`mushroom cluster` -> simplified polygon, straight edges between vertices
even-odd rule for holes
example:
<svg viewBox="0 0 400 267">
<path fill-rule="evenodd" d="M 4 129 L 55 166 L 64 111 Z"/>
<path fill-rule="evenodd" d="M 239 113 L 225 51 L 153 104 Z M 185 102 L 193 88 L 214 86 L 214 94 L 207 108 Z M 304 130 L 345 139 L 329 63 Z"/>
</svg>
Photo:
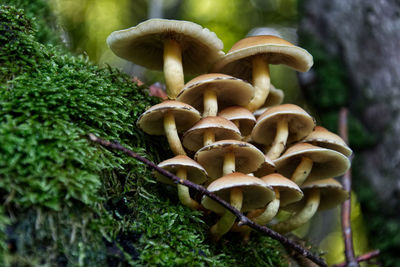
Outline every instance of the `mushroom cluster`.
<svg viewBox="0 0 400 267">
<path fill-rule="evenodd" d="M 307 51 L 278 37 L 266 35 L 245 38 L 237 42 L 226 54 L 222 51 L 223 43 L 214 33 L 193 22 L 159 19 L 150 19 L 132 28 L 114 32 L 107 38 L 108 45 L 116 55 L 151 69 L 163 70 L 169 99 L 146 110 L 139 118 L 137 124 L 144 132 L 153 135 L 166 135 L 170 147 L 175 156 L 160 163 L 159 166 L 174 173 L 179 177 L 203 185 L 259 224 L 269 226 L 281 233 L 292 231 L 310 220 L 316 211 L 336 206 L 348 197 L 347 193 L 333 177 L 343 174 L 351 166 L 348 157 L 353 152 L 340 137 L 315 124 L 314 119 L 302 108 L 293 104 L 281 104 L 285 93 L 272 85 L 269 73 L 269 64 L 283 64 L 295 70 L 304 72 L 309 70 L 313 63 L 313 58 Z M 210 198 L 194 199 L 186 186 L 178 185 L 178 196 L 182 204 L 194 209 L 207 209 L 217 214 L 220 218 L 211 228 L 212 237 L 217 240 L 230 231 L 241 232 L 245 238 L 249 238 L 250 228 L 235 226 L 235 216 Z M 293 213 L 288 219 L 283 221 L 273 220 L 281 209 Z M 185 84 L 183 75 L 188 73 L 199 75 Z M 171 183 L 160 174 L 156 174 L 157 181 Z"/>
</svg>

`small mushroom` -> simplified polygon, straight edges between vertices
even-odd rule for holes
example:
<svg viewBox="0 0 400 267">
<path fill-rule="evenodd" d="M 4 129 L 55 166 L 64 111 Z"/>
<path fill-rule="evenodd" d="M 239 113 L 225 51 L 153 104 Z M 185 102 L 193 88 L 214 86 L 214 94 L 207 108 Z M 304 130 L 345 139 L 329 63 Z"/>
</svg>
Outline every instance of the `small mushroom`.
<svg viewBox="0 0 400 267">
<path fill-rule="evenodd" d="M 203 113 L 203 117 L 212 116 L 216 116 L 219 110 L 229 106 L 237 105 L 244 106 L 248 104 L 254 95 L 254 87 L 250 84 L 240 79 L 228 75 L 216 73 L 212 73 L 210 74 L 203 74 L 193 79 L 186 84 L 178 95 L 177 100 L 190 104 L 198 110 Z"/>
<path fill-rule="evenodd" d="M 192 151 L 197 151 L 202 147 L 210 144 L 216 141 L 227 139 L 239 140 L 242 138 L 239 129 L 230 121 L 222 117 L 216 116 L 209 116 L 203 118 L 194 125 L 184 133 L 183 140 L 183 145 L 188 149 Z"/>
<path fill-rule="evenodd" d="M 276 167 L 274 163 L 268 156 L 264 155 L 265 159 L 264 163 L 252 174 L 257 177 L 262 177 L 276 172 Z"/>
<path fill-rule="evenodd" d="M 217 37 L 215 33 L 193 22 L 162 19 L 151 19 L 141 23 L 134 27 L 113 32 L 107 37 L 107 43 L 113 52 L 118 56 L 150 69 L 159 70 L 164 70 L 165 79 L 167 87 L 167 94 L 170 99 L 175 99 L 177 95 L 183 87 L 184 83 L 184 74 L 183 69 L 187 73 L 197 74 L 207 72 L 212 64 L 223 55 L 222 49 L 223 45 L 222 41 Z"/>
<path fill-rule="evenodd" d="M 251 211 L 246 215 L 256 223 L 261 225 L 265 225 L 269 222 L 275 217 L 278 212 L 280 207 L 286 206 L 292 203 L 300 201 L 303 197 L 303 193 L 299 187 L 293 182 L 287 178 L 277 173 L 271 174 L 259 178 L 264 181 L 268 186 L 272 187 L 275 193 L 275 199 L 268 203 L 263 209 Z M 246 226 L 238 228 L 244 235 L 244 241 L 248 241 L 251 230 L 252 229 Z"/>
<path fill-rule="evenodd" d="M 338 205 L 349 198 L 348 192 L 343 188 L 341 184 L 334 179 L 330 178 L 311 182 L 307 182 L 301 186 L 304 196 L 303 200 L 300 201 L 286 207 L 287 210 L 294 210 L 295 214 L 288 219 L 271 226 L 272 229 L 280 233 L 286 233 L 298 228 L 310 220 L 318 210 L 330 209 Z"/>
<path fill-rule="evenodd" d="M 348 157 L 352 155 L 352 151 L 342 138 L 336 134 L 329 131 L 325 128 L 321 126 L 316 126 L 312 132 L 302 140 L 302 142 L 309 143 L 317 146 L 326 148 L 334 150 L 339 152 Z"/>
<path fill-rule="evenodd" d="M 207 179 L 207 173 L 203 167 L 195 161 L 188 157 L 184 155 L 179 155 L 172 158 L 164 161 L 158 164 L 158 166 L 172 173 L 176 174 L 176 176 L 184 180 L 188 180 L 193 182 L 197 184 L 203 184 Z M 198 209 L 201 207 L 199 203 L 191 198 L 189 193 L 189 189 L 184 185 L 178 184 L 178 195 L 180 202 L 184 205 L 189 207 L 193 209 Z M 158 181 L 169 184 L 175 184 L 169 179 L 168 179 L 158 172 L 155 172 L 155 175 Z"/>
<path fill-rule="evenodd" d="M 202 165 L 207 171 L 210 177 L 214 179 L 233 172 L 250 173 L 258 169 L 265 159 L 264 154 L 254 146 L 245 142 L 234 140 L 221 140 L 213 143 L 202 148 L 196 152 L 194 159 Z"/>
<path fill-rule="evenodd" d="M 238 106 L 233 106 L 226 108 L 219 112 L 217 116 L 223 117 L 231 121 L 238 127 L 240 131 L 242 136 L 244 137 L 248 136 L 251 132 L 256 122 L 256 120 L 253 114 L 248 110 L 242 107 Z"/>
<path fill-rule="evenodd" d="M 285 153 L 279 158 L 274 161 L 278 172 L 286 177 L 290 177 L 290 179 L 300 186 L 307 180 L 312 181 L 331 177 L 335 177 L 344 174 L 350 167 L 350 160 L 342 154 L 336 151 L 311 145 L 307 143 L 297 143 L 287 149 Z"/>
<path fill-rule="evenodd" d="M 270 87 L 270 81 L 269 64 L 284 64 L 298 71 L 304 72 L 309 70 L 313 63 L 313 58 L 307 51 L 284 40 L 276 36 L 268 35 L 261 35 L 248 37 L 241 40 L 234 44 L 227 54 L 218 61 L 211 71 L 225 73 L 246 80 L 252 80 L 252 83 L 255 88 L 255 94 L 253 99 L 246 107 L 253 112 L 263 105 L 269 93 Z"/>
<path fill-rule="evenodd" d="M 236 172 L 226 175 L 212 182 L 206 189 L 210 191 L 229 203 L 238 210 L 244 212 L 263 207 L 274 198 L 274 194 L 273 190 L 258 178 Z M 211 233 L 214 239 L 217 241 L 226 233 L 230 230 L 235 221 L 235 215 L 225 209 L 218 203 L 206 196 L 203 199 L 201 203 L 205 208 L 222 215 L 219 221 L 211 227 Z"/>
<path fill-rule="evenodd" d="M 273 160 L 279 157 L 284 150 L 287 143 L 291 143 L 300 140 L 309 134 L 315 126 L 315 121 L 308 113 L 298 106 L 291 104 L 284 104 L 282 105 L 276 106 L 269 108 L 258 118 L 251 135 L 253 141 L 265 145 L 267 154 L 268 157 Z"/>
<path fill-rule="evenodd" d="M 137 125 L 145 132 L 151 135 L 166 135 L 170 147 L 175 155 L 185 155 L 186 153 L 182 146 L 178 133 L 179 132 L 184 132 L 195 124 L 201 117 L 200 113 L 194 108 L 187 104 L 172 100 L 168 100 L 151 107 L 142 114 L 137 121 Z"/>
</svg>

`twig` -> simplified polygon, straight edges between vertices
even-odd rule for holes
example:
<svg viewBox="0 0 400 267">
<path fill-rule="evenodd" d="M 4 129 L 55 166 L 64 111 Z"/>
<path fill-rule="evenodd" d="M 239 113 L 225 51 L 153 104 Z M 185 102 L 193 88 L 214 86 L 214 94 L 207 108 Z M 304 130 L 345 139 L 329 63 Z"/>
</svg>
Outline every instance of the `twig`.
<svg viewBox="0 0 400 267">
<path fill-rule="evenodd" d="M 265 234 L 270 237 L 280 242 L 281 244 L 290 248 L 317 264 L 321 266 L 328 266 L 323 259 L 315 255 L 301 246 L 295 243 L 289 239 L 270 229 L 264 226 L 258 225 L 228 203 L 202 186 L 189 181 L 181 179 L 173 174 L 159 167 L 154 163 L 149 160 L 126 148 L 119 144 L 110 142 L 106 140 L 99 138 L 92 134 L 88 134 L 91 141 L 98 143 L 108 149 L 120 150 L 129 156 L 138 160 L 175 182 L 186 186 L 199 192 L 203 195 L 205 195 L 217 202 L 236 216 L 239 220 L 239 225 L 246 225 Z"/>
<path fill-rule="evenodd" d="M 349 193 L 349 198 L 342 204 L 341 213 L 341 219 L 342 229 L 344 240 L 346 263 L 347 267 L 358 267 L 359 265 L 354 252 L 352 235 L 351 222 L 351 168 L 343 175 L 342 180 L 344 189 Z M 348 112 L 347 108 L 343 107 L 340 111 L 339 122 L 339 131 L 340 135 L 345 142 L 348 143 Z"/>
<path fill-rule="evenodd" d="M 371 260 L 371 259 L 379 256 L 380 252 L 379 250 L 374 250 L 359 256 L 356 258 L 357 262 L 367 261 Z M 347 265 L 347 263 L 345 262 L 335 265 L 331 266 L 333 267 L 346 267 Z"/>
</svg>

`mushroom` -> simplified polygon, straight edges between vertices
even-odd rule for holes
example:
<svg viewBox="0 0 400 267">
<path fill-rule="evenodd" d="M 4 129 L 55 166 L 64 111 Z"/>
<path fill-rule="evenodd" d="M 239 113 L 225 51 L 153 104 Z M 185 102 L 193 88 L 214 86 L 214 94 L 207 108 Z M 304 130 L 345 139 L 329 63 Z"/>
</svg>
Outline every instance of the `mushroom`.
<svg viewBox="0 0 400 267">
<path fill-rule="evenodd" d="M 311 181 L 315 180 L 324 179 L 341 175 L 345 173 L 350 167 L 350 162 L 348 158 L 342 154 L 336 151 L 311 145 L 307 143 L 297 143 L 287 149 L 285 153 L 279 158 L 274 161 L 278 172 L 287 177 L 291 177 L 290 179 L 300 186 L 307 180 Z"/>
<path fill-rule="evenodd" d="M 226 108 L 219 112 L 217 116 L 223 117 L 233 122 L 239 129 L 243 137 L 248 136 L 251 132 L 256 122 L 256 120 L 253 114 L 248 110 L 242 107 L 238 106 L 233 106 Z"/>
<path fill-rule="evenodd" d="M 194 22 L 162 19 L 151 19 L 141 23 L 134 27 L 113 32 L 107 37 L 107 43 L 113 52 L 118 56 L 150 69 L 159 70 L 163 70 L 167 87 L 167 94 L 170 99 L 175 99 L 177 95 L 184 85 L 184 69 L 186 73 L 198 74 L 207 72 L 212 64 L 223 55 L 223 43 L 214 33 Z"/>
<path fill-rule="evenodd" d="M 316 126 L 312 132 L 302 140 L 302 142 L 309 143 L 317 146 L 326 148 L 334 150 L 339 152 L 348 157 L 352 155 L 352 151 L 344 141 L 341 137 L 336 134 L 329 131 L 325 128 L 321 126 Z"/>
<path fill-rule="evenodd" d="M 270 81 L 269 64 L 284 64 L 298 71 L 304 72 L 309 70 L 313 63 L 313 58 L 307 51 L 284 40 L 278 37 L 270 35 L 255 36 L 247 37 L 235 43 L 228 53 L 219 60 L 212 69 L 213 72 L 219 72 L 228 74 L 246 80 L 252 80 L 252 83 L 255 88 L 255 93 L 254 97 L 247 107 L 252 112 L 262 106 L 267 98 L 270 88 Z"/>
<path fill-rule="evenodd" d="M 279 157 L 285 148 L 287 143 L 291 143 L 300 140 L 309 134 L 315 126 L 315 121 L 309 114 L 297 105 L 289 104 L 285 104 L 277 106 L 269 108 L 258 118 L 251 135 L 253 141 L 265 145 L 267 156 L 273 160 Z"/>
<path fill-rule="evenodd" d="M 263 209 L 253 210 L 246 215 L 256 223 L 260 225 L 265 225 L 269 222 L 275 217 L 278 212 L 279 208 L 286 206 L 292 203 L 300 201 L 303 197 L 303 193 L 299 187 L 293 182 L 287 178 L 277 173 L 273 173 L 259 178 L 264 181 L 268 186 L 272 187 L 275 193 L 275 199 L 268 203 Z M 238 229 L 244 234 L 244 240 L 248 242 L 251 228 L 245 226 Z"/>
<path fill-rule="evenodd" d="M 301 201 L 285 207 L 285 209 L 295 211 L 295 214 L 288 219 L 271 226 L 272 229 L 280 233 L 286 233 L 298 228 L 310 220 L 318 210 L 323 210 L 330 209 L 338 205 L 349 198 L 348 192 L 334 179 L 330 178 L 311 182 L 307 182 L 300 187 L 303 192 L 305 197 Z"/>
<path fill-rule="evenodd" d="M 216 116 L 219 109 L 223 109 L 225 107 L 235 105 L 244 106 L 248 104 L 254 95 L 254 87 L 250 84 L 240 79 L 228 75 L 216 73 L 209 74 L 204 74 L 197 77 L 188 82 L 177 96 L 177 100 L 190 104 L 198 110 L 203 113 L 203 117 L 212 116 Z"/>
<path fill-rule="evenodd" d="M 217 178 L 233 172 L 250 173 L 258 169 L 265 159 L 264 154 L 254 146 L 245 142 L 234 140 L 222 140 L 203 147 L 195 153 L 194 159 L 202 165 L 207 171 L 211 178 Z"/>
<path fill-rule="evenodd" d="M 182 146 L 178 133 L 185 131 L 198 121 L 200 120 L 201 116 L 197 110 L 187 104 L 172 100 L 168 100 L 151 107 L 142 114 L 137 121 L 137 125 L 145 132 L 152 135 L 166 135 L 170 147 L 175 155 L 185 155 L 186 153 Z"/>
<path fill-rule="evenodd" d="M 270 90 L 270 91 L 267 98 L 265 102 L 260 108 L 253 112 L 253 114 L 257 120 L 260 115 L 261 115 L 270 107 L 279 105 L 283 102 L 284 96 L 284 92 L 280 89 L 275 88 L 271 83 Z"/>
<path fill-rule="evenodd" d="M 183 145 L 188 149 L 192 151 L 197 151 L 202 147 L 210 144 L 214 142 L 219 140 L 230 139 L 239 140 L 242 138 L 239 129 L 230 121 L 222 117 L 214 116 L 209 116 L 203 118 L 184 133 L 183 140 Z"/>
<path fill-rule="evenodd" d="M 252 174 L 257 177 L 262 177 L 276 172 L 276 167 L 274 163 L 268 156 L 264 155 L 265 159 L 264 163 Z"/>
<path fill-rule="evenodd" d="M 188 180 L 193 182 L 197 184 L 203 184 L 207 179 L 207 173 L 203 167 L 195 161 L 188 157 L 184 155 L 179 155 L 170 159 L 160 162 L 158 166 L 170 172 L 174 173 L 178 177 L 184 180 Z M 178 184 L 178 195 L 180 202 L 184 205 L 189 207 L 193 209 L 198 209 L 201 207 L 199 203 L 191 198 L 190 196 L 188 187 Z M 158 172 L 155 172 L 155 175 L 158 181 L 169 184 L 174 184 L 171 180 L 167 178 Z"/>
<path fill-rule="evenodd" d="M 230 173 L 212 182 L 206 189 L 210 191 L 229 203 L 238 210 L 244 212 L 263 207 L 274 198 L 274 194 L 273 190 L 258 178 L 243 174 L 238 172 Z M 228 232 L 231 228 L 235 221 L 235 215 L 228 211 L 215 201 L 206 196 L 202 200 L 201 204 L 206 208 L 218 214 L 222 215 L 218 222 L 211 227 L 211 234 L 217 242 L 224 234 Z"/>
</svg>

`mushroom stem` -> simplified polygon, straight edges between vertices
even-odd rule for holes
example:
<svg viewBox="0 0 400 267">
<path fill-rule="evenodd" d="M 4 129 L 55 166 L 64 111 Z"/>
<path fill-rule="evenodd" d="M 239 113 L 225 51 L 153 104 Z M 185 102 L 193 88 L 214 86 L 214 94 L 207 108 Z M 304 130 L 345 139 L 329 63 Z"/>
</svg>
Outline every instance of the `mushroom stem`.
<svg viewBox="0 0 400 267">
<path fill-rule="evenodd" d="M 231 173 L 235 172 L 235 167 L 236 169 L 235 162 L 235 155 L 233 152 L 229 152 L 224 155 L 223 172 L 223 176 L 224 176 Z"/>
<path fill-rule="evenodd" d="M 228 232 L 233 225 L 235 221 L 236 217 L 234 214 L 227 210 L 226 209 L 224 214 L 217 223 L 212 226 L 210 231 L 215 241 L 218 241 L 224 234 Z M 243 193 L 241 189 L 239 188 L 232 188 L 230 191 L 230 204 L 235 208 L 240 211 L 242 207 L 243 199 Z"/>
<path fill-rule="evenodd" d="M 270 87 L 270 80 L 269 67 L 268 63 L 265 58 L 258 56 L 254 56 L 252 60 L 252 65 L 253 71 L 252 73 L 253 79 L 252 83 L 255 89 L 254 97 L 246 107 L 252 112 L 253 112 L 263 105 L 269 93 Z"/>
<path fill-rule="evenodd" d="M 291 180 L 297 184 L 299 186 L 301 186 L 305 181 L 309 175 L 312 169 L 313 163 L 313 162 L 310 158 L 306 157 L 302 157 L 301 160 L 301 161 L 297 167 L 296 168 L 291 177 Z"/>
<path fill-rule="evenodd" d="M 211 88 L 207 88 L 204 93 L 203 98 L 203 105 L 204 109 L 203 113 L 203 117 L 212 116 L 216 116 L 218 112 L 218 105 L 216 92 L 212 89 Z"/>
<path fill-rule="evenodd" d="M 189 192 L 189 188 L 183 185 L 179 184 L 177 185 L 178 189 L 178 197 L 180 201 L 183 205 L 187 206 L 193 209 L 198 209 L 201 207 L 198 202 L 197 202 L 191 198 Z M 187 172 L 185 168 L 184 167 L 180 167 L 182 168 L 179 168 L 176 175 L 181 179 L 184 180 L 188 179 L 187 178 Z"/>
<path fill-rule="evenodd" d="M 277 159 L 281 154 L 285 148 L 289 132 L 288 129 L 288 122 L 286 118 L 282 118 L 277 121 L 276 130 L 276 135 L 271 147 L 268 152 L 267 155 L 271 160 Z"/>
<path fill-rule="evenodd" d="M 268 203 L 264 210 L 261 214 L 260 214 L 259 210 L 255 210 L 251 212 L 250 212 L 246 215 L 256 223 L 263 226 L 265 225 L 275 217 L 279 210 L 280 204 L 280 196 L 278 188 L 274 188 L 275 195 L 275 199 Z M 248 242 L 250 238 L 250 234 L 252 230 L 249 226 L 243 226 L 238 228 L 240 232 L 242 232 L 243 240 L 246 244 Z"/>
<path fill-rule="evenodd" d="M 168 111 L 164 116 L 164 129 L 169 145 L 171 149 L 175 155 L 186 155 L 186 153 L 182 146 L 181 142 L 178 135 L 174 117 L 173 113 Z"/>
<path fill-rule="evenodd" d="M 306 203 L 302 210 L 298 212 L 287 220 L 283 221 L 271 226 L 271 229 L 280 233 L 286 233 L 298 228 L 304 224 L 311 219 L 316 212 L 319 206 L 320 200 L 320 193 L 319 189 L 315 188 L 309 191 L 307 198 Z"/>
<path fill-rule="evenodd" d="M 210 129 L 205 129 L 203 136 L 203 142 L 204 146 L 206 146 L 212 144 L 215 140 L 215 136 L 214 132 Z"/>
<path fill-rule="evenodd" d="M 269 203 L 268 203 L 263 213 L 260 215 L 254 218 L 253 221 L 261 225 L 265 225 L 275 217 L 279 209 L 280 203 L 280 197 L 279 190 L 276 188 L 274 188 L 276 198 Z"/>
<path fill-rule="evenodd" d="M 175 99 L 178 94 L 184 85 L 184 76 L 182 63 L 181 48 L 178 42 L 172 39 L 168 39 L 164 41 L 164 52 L 163 57 L 164 65 L 163 67 L 167 90 L 167 94 L 170 99 Z"/>
</svg>

